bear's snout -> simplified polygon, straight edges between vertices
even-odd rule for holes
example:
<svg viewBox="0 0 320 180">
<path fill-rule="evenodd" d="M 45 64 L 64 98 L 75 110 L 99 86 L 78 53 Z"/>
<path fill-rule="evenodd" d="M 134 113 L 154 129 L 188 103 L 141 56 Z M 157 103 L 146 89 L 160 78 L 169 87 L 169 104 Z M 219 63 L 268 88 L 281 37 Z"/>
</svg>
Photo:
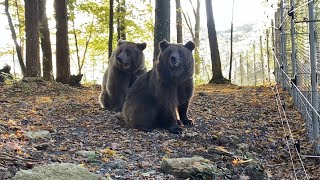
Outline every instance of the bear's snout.
<svg viewBox="0 0 320 180">
<path fill-rule="evenodd" d="M 177 67 L 179 64 L 179 60 L 177 56 L 175 55 L 171 55 L 170 58 L 170 63 L 172 67 Z"/>
<path fill-rule="evenodd" d="M 118 63 L 122 65 L 127 66 L 129 65 L 129 62 L 125 59 L 127 58 L 123 58 L 120 56 L 119 55 L 116 59 Z"/>
</svg>

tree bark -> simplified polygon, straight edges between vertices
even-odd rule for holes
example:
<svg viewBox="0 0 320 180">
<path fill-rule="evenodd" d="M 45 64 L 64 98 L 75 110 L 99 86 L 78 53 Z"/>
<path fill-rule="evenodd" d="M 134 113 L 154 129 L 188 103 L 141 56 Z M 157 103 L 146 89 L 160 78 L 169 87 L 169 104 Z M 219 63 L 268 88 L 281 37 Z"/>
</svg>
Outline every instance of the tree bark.
<svg viewBox="0 0 320 180">
<path fill-rule="evenodd" d="M 70 76 L 70 57 L 69 52 L 68 31 L 68 26 L 67 9 L 67 5 L 66 0 L 55 0 L 55 4 L 56 26 L 57 30 L 56 35 L 56 70 L 57 68 L 56 77 L 57 75 L 56 80 L 57 82 L 61 82 L 67 84 Z"/>
<path fill-rule="evenodd" d="M 25 15 L 26 37 L 26 77 L 41 77 L 40 60 L 39 35 L 39 28 L 38 13 L 39 15 L 38 8 L 38 0 L 25 0 Z"/>
<path fill-rule="evenodd" d="M 53 81 L 53 74 L 52 57 L 52 53 L 50 36 L 50 32 L 48 26 L 48 20 L 46 12 L 46 0 L 39 0 L 39 9 L 40 29 L 40 34 L 41 46 L 43 57 L 43 76 L 44 80 L 49 81 Z"/>
<path fill-rule="evenodd" d="M 113 33 L 113 7 L 114 1 L 112 0 L 110 0 L 110 7 L 109 22 L 109 35 L 108 50 L 108 55 L 110 59 L 112 53 L 112 49 Z"/>
<path fill-rule="evenodd" d="M 23 76 L 27 75 L 26 74 L 26 66 L 25 66 L 22 54 L 22 51 L 20 46 L 17 41 L 17 37 L 13 24 L 11 16 L 9 12 L 9 7 L 8 0 L 5 0 L 5 12 L 8 20 L 9 26 L 11 33 L 12 38 L 14 42 L 16 51 L 18 58 L 22 73 Z"/>
<path fill-rule="evenodd" d="M 183 39 L 182 32 L 182 10 L 180 0 L 176 0 L 176 20 L 177 36 L 177 43 L 182 43 Z"/>
<path fill-rule="evenodd" d="M 153 65 L 157 64 L 156 63 L 156 60 L 159 53 L 159 49 L 158 46 L 159 42 L 165 39 L 169 41 L 170 41 L 170 0 L 156 0 L 155 15 L 154 37 L 154 54 Z"/>
<path fill-rule="evenodd" d="M 223 79 L 223 77 L 221 69 L 221 64 L 218 46 L 217 36 L 215 26 L 213 15 L 212 6 L 212 1 L 210 0 L 206 0 L 206 5 L 207 19 L 207 23 L 209 42 L 211 54 L 212 70 L 212 78 L 210 81 L 210 83 L 222 83 Z"/>
<path fill-rule="evenodd" d="M 125 5 L 126 4 L 125 0 L 117 0 L 117 15 L 118 13 L 117 22 L 117 35 L 118 39 L 126 40 L 125 25 L 126 8 Z"/>
</svg>

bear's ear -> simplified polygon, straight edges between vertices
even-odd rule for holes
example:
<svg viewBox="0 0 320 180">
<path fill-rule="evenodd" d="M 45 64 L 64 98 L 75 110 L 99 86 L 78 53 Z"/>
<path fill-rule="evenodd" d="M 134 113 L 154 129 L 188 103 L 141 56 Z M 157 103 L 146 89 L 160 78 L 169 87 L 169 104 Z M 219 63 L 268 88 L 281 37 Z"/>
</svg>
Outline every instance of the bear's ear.
<svg viewBox="0 0 320 180">
<path fill-rule="evenodd" d="M 188 41 L 184 46 L 191 51 L 194 50 L 195 46 L 195 45 L 192 41 Z"/>
<path fill-rule="evenodd" d="M 145 42 L 143 43 L 138 43 L 137 46 L 142 52 L 146 47 L 147 45 Z"/>
<path fill-rule="evenodd" d="M 166 40 L 164 40 L 160 42 L 159 45 L 160 51 L 162 52 L 169 46 L 169 42 Z"/>
<path fill-rule="evenodd" d="M 125 40 L 119 39 L 118 42 L 118 46 L 119 46 L 125 42 Z"/>
</svg>

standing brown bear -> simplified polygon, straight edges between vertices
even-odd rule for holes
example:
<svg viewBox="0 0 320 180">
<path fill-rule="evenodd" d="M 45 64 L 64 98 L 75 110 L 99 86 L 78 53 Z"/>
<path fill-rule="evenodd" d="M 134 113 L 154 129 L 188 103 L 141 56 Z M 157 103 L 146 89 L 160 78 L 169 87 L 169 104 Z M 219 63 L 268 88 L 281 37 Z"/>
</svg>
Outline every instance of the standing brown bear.
<svg viewBox="0 0 320 180">
<path fill-rule="evenodd" d="M 192 51 L 195 47 L 194 43 L 190 41 L 184 45 L 178 44 L 172 44 L 165 40 L 159 43 L 160 52 L 157 63 L 153 69 L 138 78 L 128 92 L 122 111 L 125 118 L 126 124 L 133 128 L 136 128 L 145 131 L 150 131 L 155 128 L 163 128 L 167 129 L 172 133 L 182 133 L 181 122 L 185 125 L 193 125 L 193 121 L 187 118 L 187 114 L 189 103 L 193 94 L 193 90 L 194 86 L 193 82 L 194 66 L 194 60 L 192 55 Z M 178 115 L 179 113 L 180 121 Z"/>
<path fill-rule="evenodd" d="M 118 47 L 113 51 L 111 56 L 109 60 L 109 64 L 107 69 L 104 74 L 99 99 L 102 108 L 118 112 L 121 112 L 125 98 L 127 94 L 128 89 L 132 86 L 133 82 L 137 79 L 137 77 L 147 72 L 146 71 L 144 55 L 143 51 L 146 47 L 146 43 L 136 43 L 122 40 L 118 40 Z"/>
</svg>

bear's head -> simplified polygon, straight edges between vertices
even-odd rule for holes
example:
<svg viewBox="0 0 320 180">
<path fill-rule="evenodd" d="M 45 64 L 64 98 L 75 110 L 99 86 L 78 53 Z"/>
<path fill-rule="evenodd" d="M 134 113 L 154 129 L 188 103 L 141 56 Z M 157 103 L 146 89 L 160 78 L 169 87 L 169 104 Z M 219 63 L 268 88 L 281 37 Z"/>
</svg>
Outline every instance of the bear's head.
<svg viewBox="0 0 320 180">
<path fill-rule="evenodd" d="M 160 70 L 161 71 L 171 77 L 168 78 L 173 78 L 175 79 L 180 77 L 183 78 L 187 78 L 192 77 L 192 76 L 194 72 L 194 61 L 193 57 L 192 52 L 195 47 L 194 43 L 192 41 L 188 41 L 185 45 L 179 44 L 172 44 L 165 40 L 164 40 L 159 43 L 159 45 L 160 53 L 158 59 L 159 66 Z"/>
<path fill-rule="evenodd" d="M 120 39 L 118 42 L 118 46 L 115 53 L 115 58 L 117 67 L 121 68 L 127 71 L 134 71 L 138 70 L 142 67 L 144 67 L 144 55 L 143 51 L 146 47 L 148 45 L 145 43 L 137 43 L 126 41 Z"/>
</svg>

